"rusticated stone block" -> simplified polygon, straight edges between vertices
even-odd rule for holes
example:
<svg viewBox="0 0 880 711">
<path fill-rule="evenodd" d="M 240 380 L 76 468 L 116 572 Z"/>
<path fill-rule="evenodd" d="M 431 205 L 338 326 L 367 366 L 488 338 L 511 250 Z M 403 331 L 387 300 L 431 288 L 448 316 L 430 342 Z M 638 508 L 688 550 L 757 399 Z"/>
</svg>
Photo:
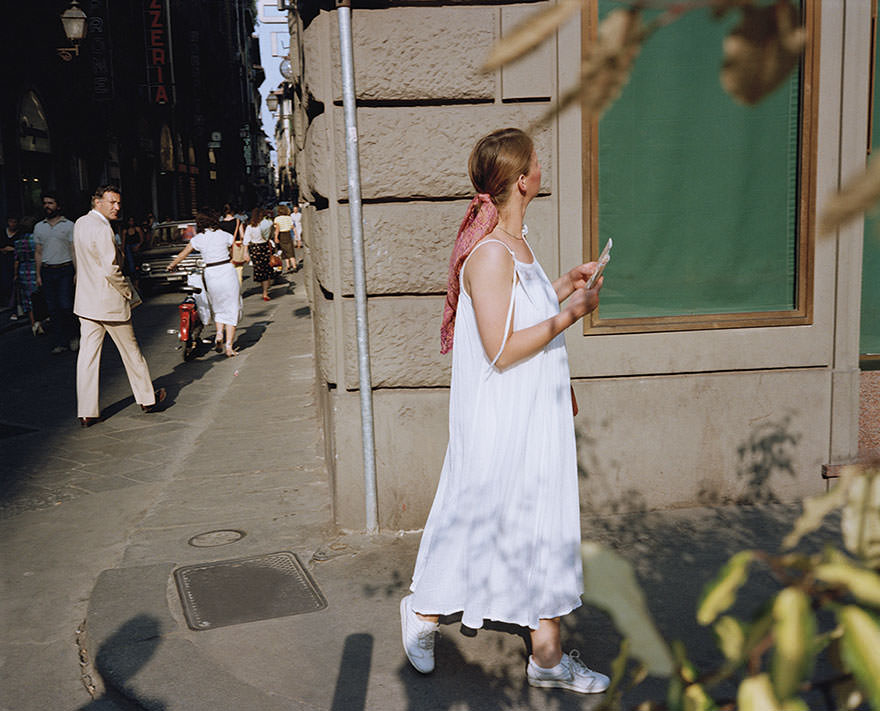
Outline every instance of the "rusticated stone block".
<svg viewBox="0 0 880 711">
<path fill-rule="evenodd" d="M 337 242 L 337 237 L 332 231 L 330 209 L 319 210 L 312 210 L 313 214 L 308 242 L 310 247 L 310 255 L 314 275 L 323 288 L 334 294 L 337 290 L 332 270 L 333 250 Z"/>
<path fill-rule="evenodd" d="M 311 307 L 315 337 L 315 357 L 320 375 L 325 382 L 338 383 L 338 376 L 336 371 L 337 355 L 337 338 L 336 334 L 337 304 L 334 299 L 329 299 L 325 297 L 319 288 L 312 288 Z"/>
<path fill-rule="evenodd" d="M 330 197 L 335 178 L 333 171 L 334 165 L 341 165 L 343 170 L 342 180 L 346 182 L 345 161 L 345 144 L 341 144 L 342 156 L 331 156 L 331 150 L 338 149 L 339 145 L 331 146 L 330 116 L 325 112 L 314 119 L 309 126 L 305 138 L 305 148 L 303 152 L 305 160 L 305 173 L 309 194 Z M 343 120 L 341 114 L 338 119 Z"/>
<path fill-rule="evenodd" d="M 379 297 L 369 299 L 367 311 L 372 385 L 376 387 L 448 387 L 451 372 L 451 355 L 440 355 L 439 333 L 445 296 L 427 297 Z M 358 388 L 358 363 L 355 300 L 346 298 L 342 302 L 344 343 L 340 344 L 344 359 L 344 387 L 350 390 Z"/>
<path fill-rule="evenodd" d="M 470 201 L 463 200 L 447 202 L 370 203 L 363 206 L 366 281 L 368 294 L 444 294 L 446 290 L 449 259 L 458 229 Z M 551 279 L 555 277 L 558 250 L 556 239 L 554 198 L 547 197 L 534 200 L 527 214 L 527 223 L 534 238 L 530 239 L 532 247 Z M 338 239 L 341 261 L 341 291 L 344 296 L 353 295 L 353 280 L 350 223 L 347 206 L 339 205 L 340 225 Z"/>
<path fill-rule="evenodd" d="M 419 390 L 379 390 L 372 393 L 379 518 L 380 528 L 388 530 L 409 530 L 423 527 L 434 496 L 448 438 L 448 389 L 423 389 Z M 332 435 L 335 442 L 333 488 L 333 508 L 337 525 L 346 529 L 363 529 L 365 524 L 364 487 L 359 393 L 332 390 L 327 396 L 328 420 L 332 422 Z"/>
<path fill-rule="evenodd" d="M 436 197 L 470 197 L 474 193 L 467 174 L 468 156 L 477 140 L 490 131 L 507 126 L 527 127 L 542 116 L 547 109 L 547 104 L 522 104 L 428 107 L 364 108 L 358 109 L 358 134 L 362 197 L 366 199 Z M 333 151 L 336 164 L 336 195 L 341 199 L 348 195 L 343 109 L 334 106 L 336 112 Z M 552 130 L 549 126 L 534 135 L 538 155 L 543 167 L 542 192 L 547 193 L 553 190 L 551 177 L 553 173 Z M 313 142 L 309 166 L 315 170 L 313 184 L 323 186 L 330 179 L 329 163 L 321 165 L 329 156 L 324 152 L 323 136 Z"/>
<path fill-rule="evenodd" d="M 390 101 L 435 100 L 493 100 L 496 89 L 496 74 L 482 72 L 481 68 L 498 36 L 499 11 L 496 6 L 450 8 L 441 7 L 399 7 L 380 9 L 353 9 L 351 23 L 356 96 L 358 100 Z M 338 32 L 331 32 L 330 51 L 333 101 L 342 101 L 341 69 Z"/>
</svg>

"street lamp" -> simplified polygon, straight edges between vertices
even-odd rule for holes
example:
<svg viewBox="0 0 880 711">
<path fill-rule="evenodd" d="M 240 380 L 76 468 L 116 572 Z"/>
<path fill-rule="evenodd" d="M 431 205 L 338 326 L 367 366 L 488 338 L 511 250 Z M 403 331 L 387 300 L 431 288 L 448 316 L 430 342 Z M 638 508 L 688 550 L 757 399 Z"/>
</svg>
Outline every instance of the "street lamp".
<svg viewBox="0 0 880 711">
<path fill-rule="evenodd" d="M 266 104 L 268 109 L 273 113 L 277 110 L 278 106 L 278 99 L 277 94 L 271 93 L 266 97 Z"/>
<path fill-rule="evenodd" d="M 86 31 L 86 22 L 87 18 L 86 14 L 79 6 L 77 0 L 72 0 L 71 5 L 61 14 L 60 18 L 64 28 L 65 33 L 69 41 L 73 43 L 72 47 L 57 48 L 57 52 L 60 58 L 64 61 L 71 61 L 72 57 L 79 54 L 79 42 L 85 37 Z"/>
</svg>

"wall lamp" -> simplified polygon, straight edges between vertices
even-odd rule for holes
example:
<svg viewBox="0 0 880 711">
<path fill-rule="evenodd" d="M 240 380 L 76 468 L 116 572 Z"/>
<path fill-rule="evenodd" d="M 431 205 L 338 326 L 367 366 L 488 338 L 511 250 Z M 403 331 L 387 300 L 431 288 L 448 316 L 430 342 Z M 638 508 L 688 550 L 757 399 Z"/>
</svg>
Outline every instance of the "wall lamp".
<svg viewBox="0 0 880 711">
<path fill-rule="evenodd" d="M 71 61 L 74 55 L 79 56 L 79 42 L 85 37 L 86 31 L 86 22 L 87 18 L 86 14 L 79 6 L 77 0 L 72 0 L 71 5 L 61 14 L 60 18 L 64 28 L 65 33 L 68 39 L 73 45 L 72 47 L 57 48 L 57 52 L 60 58 L 64 61 Z"/>
</svg>

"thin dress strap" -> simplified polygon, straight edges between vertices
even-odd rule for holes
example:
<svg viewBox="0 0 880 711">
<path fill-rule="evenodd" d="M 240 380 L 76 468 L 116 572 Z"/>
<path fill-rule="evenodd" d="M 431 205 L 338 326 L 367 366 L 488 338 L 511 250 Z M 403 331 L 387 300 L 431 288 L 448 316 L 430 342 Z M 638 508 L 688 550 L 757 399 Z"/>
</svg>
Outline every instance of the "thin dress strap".
<svg viewBox="0 0 880 711">
<path fill-rule="evenodd" d="M 507 341 L 514 308 L 516 281 L 517 283 L 516 264 L 516 260 L 514 252 L 502 241 L 495 239 L 484 239 L 475 246 L 462 265 L 461 270 L 461 278 L 463 279 L 464 270 L 467 262 L 476 250 L 483 245 L 490 242 L 496 242 L 505 247 L 514 261 L 514 274 L 509 305 L 504 328 L 504 334 L 501 346 L 498 352 L 490 364 L 493 368 L 502 353 Z"/>
</svg>

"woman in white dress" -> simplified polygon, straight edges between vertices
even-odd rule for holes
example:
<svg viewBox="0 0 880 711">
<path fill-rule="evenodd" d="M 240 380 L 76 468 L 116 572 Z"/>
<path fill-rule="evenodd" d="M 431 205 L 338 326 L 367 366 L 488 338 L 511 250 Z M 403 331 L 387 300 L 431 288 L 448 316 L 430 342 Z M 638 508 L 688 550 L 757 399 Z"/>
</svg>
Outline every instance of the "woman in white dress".
<svg viewBox="0 0 880 711">
<path fill-rule="evenodd" d="M 597 264 L 580 264 L 550 283 L 526 241 L 523 220 L 528 203 L 540 192 L 541 171 L 531 139 L 519 129 L 501 129 L 481 138 L 470 155 L 469 174 L 478 194 L 467 211 L 453 249 L 441 337 L 442 352 L 453 350 L 448 447 L 435 499 L 423 533 L 410 591 L 400 604 L 403 643 L 408 659 L 420 673 L 434 670 L 434 637 L 440 616 L 461 612 L 463 625 L 477 629 L 487 619 L 529 627 L 532 648 L 526 672 L 530 685 L 564 688 L 587 694 L 606 690 L 609 678 L 586 668 L 576 652 L 562 653 L 559 618 L 581 605 L 582 584 L 577 466 L 569 372 L 563 332 L 598 306 L 601 278 L 591 290 L 584 289 Z"/>
<path fill-rule="evenodd" d="M 167 267 L 169 271 L 174 270 L 181 261 L 195 249 L 199 251 L 205 265 L 204 278 L 207 293 L 214 315 L 216 328 L 215 345 L 216 352 L 224 352 L 229 358 L 238 354 L 233 347 L 235 331 L 241 313 L 242 303 L 239 283 L 235 268 L 231 263 L 230 252 L 234 236 L 220 228 L 218 213 L 212 210 L 203 210 L 196 215 L 196 227 L 197 233 Z"/>
</svg>

